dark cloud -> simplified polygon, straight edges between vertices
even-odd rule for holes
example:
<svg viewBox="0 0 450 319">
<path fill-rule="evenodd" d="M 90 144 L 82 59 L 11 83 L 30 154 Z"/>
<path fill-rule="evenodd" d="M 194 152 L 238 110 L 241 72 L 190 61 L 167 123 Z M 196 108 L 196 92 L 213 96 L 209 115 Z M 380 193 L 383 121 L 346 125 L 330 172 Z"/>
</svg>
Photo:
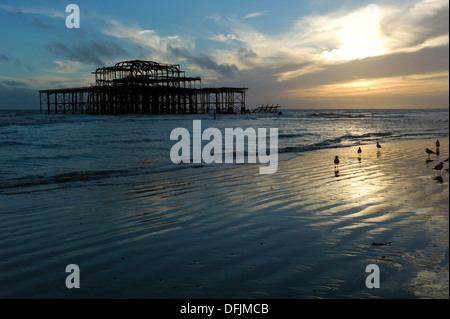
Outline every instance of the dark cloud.
<svg viewBox="0 0 450 319">
<path fill-rule="evenodd" d="M 11 57 L 10 56 L 6 54 L 0 53 L 0 60 L 5 61 L 8 63 L 14 63 L 18 66 L 22 66 L 22 64 L 19 59 Z"/>
<path fill-rule="evenodd" d="M 36 27 L 40 28 L 44 30 L 46 30 L 50 29 L 50 25 L 46 23 L 40 19 L 36 18 L 34 18 L 32 22 L 32 25 Z"/>
<path fill-rule="evenodd" d="M 203 54 L 196 55 L 192 55 L 187 49 L 183 48 L 168 46 L 168 50 L 171 55 L 176 58 L 182 58 L 186 59 L 190 63 L 196 65 L 203 69 L 210 70 L 214 71 L 221 75 L 229 77 L 234 75 L 238 72 L 238 68 L 233 63 L 232 65 L 227 63 L 220 64 L 213 60 L 210 56 Z"/>
<path fill-rule="evenodd" d="M 443 72 L 449 70 L 449 46 L 445 46 L 427 48 L 414 52 L 398 53 L 352 61 L 335 65 L 327 66 L 325 69 L 303 75 L 286 82 L 286 85 L 292 88 L 304 88 L 336 83 L 340 83 L 360 79 L 373 79 L 387 77 L 402 76 Z"/>
<path fill-rule="evenodd" d="M 0 54 L 0 60 L 3 60 L 8 62 L 12 61 L 12 59 L 6 55 L 1 53 Z"/>
<path fill-rule="evenodd" d="M 130 53 L 115 42 L 111 41 L 98 41 L 92 40 L 85 43 L 73 45 L 68 45 L 60 41 L 57 41 L 50 44 L 47 47 L 51 52 L 57 55 L 86 64 L 101 67 L 108 65 L 114 60 L 129 57 Z"/>
<path fill-rule="evenodd" d="M 0 84 L 3 84 L 3 88 L 21 88 L 26 87 L 26 84 L 22 82 L 18 81 L 7 80 L 3 80 Z"/>
<path fill-rule="evenodd" d="M 247 48 L 238 48 L 237 51 L 238 58 L 241 60 L 246 60 L 256 58 L 259 56 L 252 50 Z"/>
<path fill-rule="evenodd" d="M 333 99 L 333 91 L 327 99 L 293 96 L 295 97 L 286 96 L 283 92 L 298 89 L 313 88 L 319 86 L 354 81 L 361 79 L 371 79 L 414 75 L 423 74 L 425 79 L 427 74 L 445 72 L 449 70 L 449 46 L 427 48 L 416 52 L 400 53 L 345 62 L 340 64 L 324 66 L 322 70 L 309 73 L 283 81 L 278 80 L 279 75 L 288 72 L 310 67 L 314 63 L 280 64 L 269 64 L 236 73 L 234 77 L 224 78 L 208 81 L 207 85 L 216 86 L 244 86 L 249 88 L 246 98 L 247 106 L 252 109 L 263 104 L 279 104 L 286 108 L 349 107 L 384 107 L 388 106 L 409 107 L 448 107 L 448 95 L 410 97 L 401 95 L 397 97 L 390 96 L 386 97 L 377 96 L 359 97 L 352 100 Z M 430 76 L 429 79 L 437 79 L 442 78 L 443 82 L 449 77 L 441 76 Z"/>
</svg>

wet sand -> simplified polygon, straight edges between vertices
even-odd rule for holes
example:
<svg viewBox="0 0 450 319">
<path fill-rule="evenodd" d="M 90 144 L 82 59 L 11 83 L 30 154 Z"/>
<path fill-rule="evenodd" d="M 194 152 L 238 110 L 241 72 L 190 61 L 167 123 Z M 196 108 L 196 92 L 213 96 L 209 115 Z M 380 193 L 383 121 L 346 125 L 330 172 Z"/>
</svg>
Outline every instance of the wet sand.
<svg viewBox="0 0 450 319">
<path fill-rule="evenodd" d="M 258 175 L 258 165 L 246 165 L 218 171 L 206 166 L 193 169 L 181 176 L 173 175 L 129 177 L 105 180 L 96 185 L 73 187 L 70 192 L 61 185 L 50 191 L 1 195 L 6 208 L 0 216 L 0 297 L 51 298 L 357 298 L 449 298 L 448 248 L 449 238 L 449 165 L 446 161 L 441 175 L 432 168 L 449 157 L 449 141 L 441 139 L 440 156 L 433 155 L 428 159 L 425 148 L 435 149 L 434 140 L 410 141 L 383 144 L 379 154 L 375 145 L 363 146 L 360 159 L 355 147 L 314 151 L 280 163 L 276 175 Z M 81 270 L 81 289 L 65 288 L 65 266 L 76 263 Z M 367 264 L 378 264 L 381 277 L 380 288 L 368 289 L 365 284 Z M 338 154 L 341 161 L 336 171 L 332 160 Z"/>
</svg>

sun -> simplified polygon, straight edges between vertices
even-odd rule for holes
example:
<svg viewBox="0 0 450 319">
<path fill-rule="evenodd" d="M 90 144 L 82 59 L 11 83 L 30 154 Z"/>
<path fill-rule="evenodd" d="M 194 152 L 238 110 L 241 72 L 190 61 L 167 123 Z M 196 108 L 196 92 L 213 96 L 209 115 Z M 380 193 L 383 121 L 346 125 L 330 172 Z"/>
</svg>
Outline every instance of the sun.
<svg viewBox="0 0 450 319">
<path fill-rule="evenodd" d="M 368 57 L 380 55 L 384 54 L 383 47 L 380 40 L 375 37 L 369 37 L 363 34 L 352 34 L 341 38 L 342 45 L 338 48 L 331 51 L 332 52 L 324 51 L 322 53 L 322 57 L 328 60 L 335 61 L 340 61 L 362 59 Z"/>
<path fill-rule="evenodd" d="M 350 28 L 341 29 L 341 36 L 337 39 L 335 44 L 336 48 L 329 51 L 323 50 L 321 56 L 322 58 L 328 61 L 342 61 L 360 59 L 368 57 L 381 55 L 385 53 L 383 46 L 383 42 L 380 30 L 380 14 L 379 9 L 376 5 L 371 5 L 366 8 L 364 12 L 353 17 L 353 21 L 349 21 Z"/>
</svg>

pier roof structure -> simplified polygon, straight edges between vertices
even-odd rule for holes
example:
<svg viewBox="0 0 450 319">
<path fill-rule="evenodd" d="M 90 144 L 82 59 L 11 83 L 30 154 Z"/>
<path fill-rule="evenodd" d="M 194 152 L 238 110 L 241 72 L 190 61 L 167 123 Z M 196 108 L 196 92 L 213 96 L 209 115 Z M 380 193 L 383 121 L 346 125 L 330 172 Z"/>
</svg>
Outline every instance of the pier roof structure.
<svg viewBox="0 0 450 319">
<path fill-rule="evenodd" d="M 172 87 L 193 88 L 196 84 L 201 82 L 200 77 L 186 77 L 185 71 L 180 70 L 180 66 L 176 64 L 163 64 L 151 61 L 134 60 L 120 62 L 113 66 L 100 68 L 91 73 L 95 75 L 95 81 L 97 86 L 118 86 L 122 85 L 143 86 Z"/>
</svg>

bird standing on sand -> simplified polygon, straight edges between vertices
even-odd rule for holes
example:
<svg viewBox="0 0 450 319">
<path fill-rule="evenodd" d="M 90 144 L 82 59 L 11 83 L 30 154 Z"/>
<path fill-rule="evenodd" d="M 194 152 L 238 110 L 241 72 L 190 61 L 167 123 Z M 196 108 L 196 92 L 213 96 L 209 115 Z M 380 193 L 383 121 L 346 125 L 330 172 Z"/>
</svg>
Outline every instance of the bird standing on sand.
<svg viewBox="0 0 450 319">
<path fill-rule="evenodd" d="M 357 153 L 360 154 L 362 153 L 361 147 L 359 147 Z"/>
<path fill-rule="evenodd" d="M 435 154 L 436 154 L 436 153 L 428 148 L 425 149 L 427 150 L 425 150 L 428 155 Z"/>
<path fill-rule="evenodd" d="M 444 163 L 442 162 L 441 162 L 432 169 L 439 171 L 441 175 L 443 173 L 441 172 L 443 168 Z"/>
<path fill-rule="evenodd" d="M 378 141 L 377 144 L 378 145 L 376 145 L 378 149 L 382 148 L 380 144 L 379 143 Z"/>
<path fill-rule="evenodd" d="M 438 139 L 436 142 L 436 147 L 439 148 L 440 147 L 440 143 Z"/>
<path fill-rule="evenodd" d="M 336 166 L 340 163 L 339 156 L 335 156 L 334 162 L 335 166 L 336 169 Z"/>
</svg>

